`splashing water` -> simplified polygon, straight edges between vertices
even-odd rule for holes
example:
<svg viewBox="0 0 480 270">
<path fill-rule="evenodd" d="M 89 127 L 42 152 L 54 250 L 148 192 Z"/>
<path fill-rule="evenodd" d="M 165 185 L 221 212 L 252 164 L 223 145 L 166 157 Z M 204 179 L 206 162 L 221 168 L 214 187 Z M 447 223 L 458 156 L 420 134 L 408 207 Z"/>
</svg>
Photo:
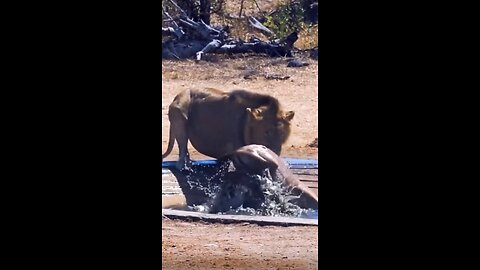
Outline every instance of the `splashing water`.
<svg viewBox="0 0 480 270">
<path fill-rule="evenodd" d="M 220 168 L 216 171 L 213 175 L 205 172 L 205 170 L 197 170 L 194 176 L 192 173 L 186 175 L 186 183 L 189 185 L 190 189 L 196 189 L 200 190 L 204 192 L 207 197 L 213 198 L 220 190 L 224 180 L 224 176 L 228 171 L 230 167 L 228 163 L 224 164 L 221 164 Z M 204 186 L 196 179 L 200 177 L 207 180 L 205 181 L 201 181 L 206 183 L 206 186 Z M 200 165 L 198 167 L 200 168 L 209 167 L 205 165 Z"/>
<path fill-rule="evenodd" d="M 202 190 L 210 197 L 210 201 L 202 205 L 189 207 L 189 210 L 200 212 L 211 212 L 219 214 L 251 215 L 274 216 L 282 216 L 306 218 L 318 218 L 318 211 L 311 209 L 303 209 L 289 201 L 301 197 L 291 194 L 291 189 L 283 185 L 283 176 L 277 173 L 276 177 L 272 177 L 268 168 L 260 175 L 246 175 L 251 180 L 247 183 L 237 184 L 230 184 L 226 182 L 225 175 L 232 168 L 227 164 L 221 167 L 213 176 L 207 178 L 207 187 L 201 187 L 199 183 L 194 181 L 189 181 L 189 185 L 194 185 Z M 245 206 L 245 202 L 250 199 L 262 201 L 258 207 L 251 207 Z M 239 207 L 229 207 L 229 205 L 234 204 L 239 200 L 243 201 Z M 215 185 L 211 183 L 213 179 L 219 177 L 220 185 Z M 261 192 L 253 192 L 251 190 L 257 190 Z M 230 210 L 225 210 L 226 206 Z M 225 194 L 232 194 L 231 196 Z"/>
<path fill-rule="evenodd" d="M 289 201 L 299 198 L 299 196 L 295 196 L 291 194 L 291 189 L 283 185 L 283 176 L 277 173 L 275 178 L 270 175 L 270 172 L 267 168 L 262 175 L 251 175 L 251 177 L 256 178 L 260 184 L 260 187 L 263 192 L 265 200 L 262 204 L 261 208 L 257 210 L 257 214 L 265 215 L 270 216 L 289 216 L 300 217 L 305 210 L 294 204 Z"/>
</svg>

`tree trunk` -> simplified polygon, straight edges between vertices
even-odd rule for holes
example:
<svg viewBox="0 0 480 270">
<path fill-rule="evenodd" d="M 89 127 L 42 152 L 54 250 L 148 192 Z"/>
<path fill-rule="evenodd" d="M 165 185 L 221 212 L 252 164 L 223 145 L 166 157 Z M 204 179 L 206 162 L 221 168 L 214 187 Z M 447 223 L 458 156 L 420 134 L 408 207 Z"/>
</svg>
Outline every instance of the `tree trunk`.
<svg viewBox="0 0 480 270">
<path fill-rule="evenodd" d="M 209 0 L 200 0 L 200 12 L 199 16 L 202 21 L 206 24 L 209 25 L 210 23 L 210 19 L 211 1 Z"/>
</svg>

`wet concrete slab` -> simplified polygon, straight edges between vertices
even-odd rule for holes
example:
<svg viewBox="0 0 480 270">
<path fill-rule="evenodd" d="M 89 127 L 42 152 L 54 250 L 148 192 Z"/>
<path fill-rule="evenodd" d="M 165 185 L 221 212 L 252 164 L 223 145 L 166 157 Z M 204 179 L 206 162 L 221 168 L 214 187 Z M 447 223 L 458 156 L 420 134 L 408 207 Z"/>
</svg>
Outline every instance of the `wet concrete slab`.
<svg viewBox="0 0 480 270">
<path fill-rule="evenodd" d="M 168 209 L 163 209 L 162 214 L 171 219 L 177 219 L 189 221 L 201 221 L 213 223 L 221 223 L 225 224 L 240 223 L 247 223 L 260 225 L 265 226 L 318 226 L 318 219 L 313 219 L 286 217 L 260 216 L 232 215 L 211 214 L 188 211 Z"/>
</svg>

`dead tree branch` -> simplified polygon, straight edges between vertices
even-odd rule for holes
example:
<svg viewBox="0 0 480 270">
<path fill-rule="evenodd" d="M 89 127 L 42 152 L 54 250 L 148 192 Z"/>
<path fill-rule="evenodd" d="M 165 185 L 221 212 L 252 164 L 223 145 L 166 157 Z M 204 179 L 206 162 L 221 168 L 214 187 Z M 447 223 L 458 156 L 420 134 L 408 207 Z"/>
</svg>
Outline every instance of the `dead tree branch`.
<svg viewBox="0 0 480 270">
<path fill-rule="evenodd" d="M 252 53 L 265 54 L 272 57 L 287 57 L 292 55 L 293 44 L 298 38 L 297 34 L 293 33 L 283 40 L 263 41 L 255 37 L 253 37 L 247 42 L 229 37 L 227 33 L 226 27 L 215 27 L 210 25 L 200 18 L 196 21 L 188 17 L 186 12 L 173 0 L 169 0 L 180 15 L 174 19 L 162 5 L 162 12 L 169 21 L 170 27 L 162 27 L 162 35 L 169 38 L 162 44 L 162 58 L 178 59 L 193 58 L 200 61 L 205 54 L 214 53 L 226 54 L 247 53 Z M 270 38 L 275 36 L 273 32 L 251 15 L 246 18 L 239 18 L 247 21 L 250 26 Z M 242 16 L 242 7 L 239 15 Z"/>
</svg>

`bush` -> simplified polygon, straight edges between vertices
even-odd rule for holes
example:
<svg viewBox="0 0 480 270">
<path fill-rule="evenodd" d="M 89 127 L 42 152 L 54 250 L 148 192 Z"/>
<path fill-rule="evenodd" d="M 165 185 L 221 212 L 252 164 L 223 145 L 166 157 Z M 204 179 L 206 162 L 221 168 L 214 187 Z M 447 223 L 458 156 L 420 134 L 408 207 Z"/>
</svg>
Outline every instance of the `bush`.
<svg viewBox="0 0 480 270">
<path fill-rule="evenodd" d="M 318 45 L 318 40 L 317 36 L 318 30 L 318 26 L 310 22 L 306 22 L 309 14 L 311 10 L 305 8 L 305 1 L 296 1 L 292 0 L 290 1 L 280 1 L 276 11 L 269 15 L 265 16 L 266 20 L 263 24 L 275 33 L 278 38 L 283 38 L 294 32 L 300 33 L 300 38 L 299 43 L 302 43 L 302 47 L 310 48 Z"/>
</svg>

